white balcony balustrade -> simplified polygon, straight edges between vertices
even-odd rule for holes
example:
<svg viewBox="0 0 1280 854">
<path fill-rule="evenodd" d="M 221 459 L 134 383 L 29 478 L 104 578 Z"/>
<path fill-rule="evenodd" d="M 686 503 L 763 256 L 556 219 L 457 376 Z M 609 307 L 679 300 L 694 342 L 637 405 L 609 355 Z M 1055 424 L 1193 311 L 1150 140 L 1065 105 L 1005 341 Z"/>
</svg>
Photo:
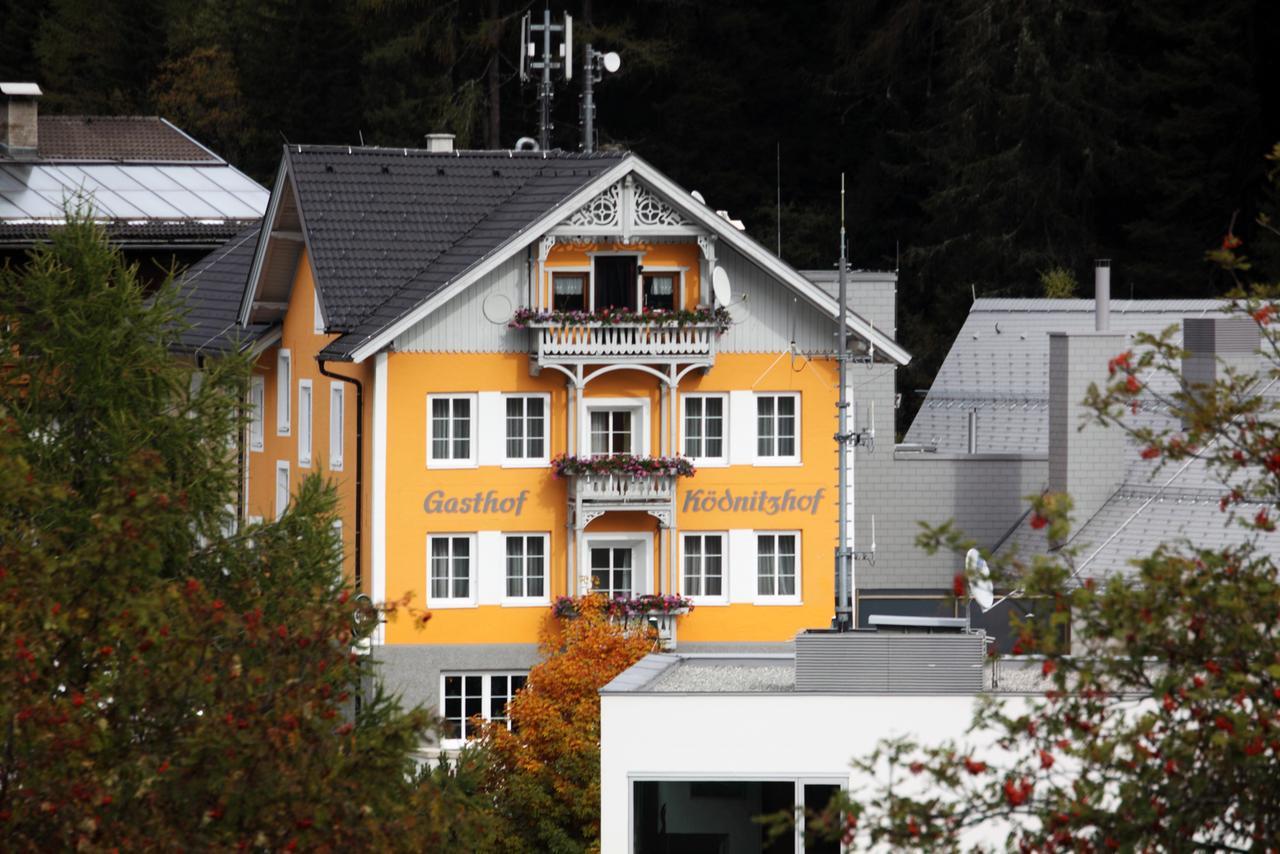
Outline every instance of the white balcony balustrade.
<svg viewBox="0 0 1280 854">
<path fill-rule="evenodd" d="M 586 505 L 601 504 L 615 505 L 668 503 L 674 501 L 676 490 L 676 475 L 633 476 L 629 474 L 607 473 L 591 473 L 572 476 L 574 498 Z"/>
<path fill-rule="evenodd" d="M 566 324 L 551 322 L 529 322 L 534 354 L 539 364 L 555 363 L 678 362 L 713 362 L 721 329 L 714 323 L 659 324 L 648 322 L 633 322 Z"/>
</svg>

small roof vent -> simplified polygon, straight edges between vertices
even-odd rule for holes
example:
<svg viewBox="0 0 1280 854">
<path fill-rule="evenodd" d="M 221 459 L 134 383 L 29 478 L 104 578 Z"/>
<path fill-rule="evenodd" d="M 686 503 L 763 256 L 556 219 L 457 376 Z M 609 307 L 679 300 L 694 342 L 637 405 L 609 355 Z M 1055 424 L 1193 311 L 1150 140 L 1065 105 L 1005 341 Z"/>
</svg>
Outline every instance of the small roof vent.
<svg viewBox="0 0 1280 854">
<path fill-rule="evenodd" d="M 455 135 L 448 133 L 430 133 L 425 135 L 427 152 L 446 153 L 454 151 L 454 145 Z"/>
</svg>

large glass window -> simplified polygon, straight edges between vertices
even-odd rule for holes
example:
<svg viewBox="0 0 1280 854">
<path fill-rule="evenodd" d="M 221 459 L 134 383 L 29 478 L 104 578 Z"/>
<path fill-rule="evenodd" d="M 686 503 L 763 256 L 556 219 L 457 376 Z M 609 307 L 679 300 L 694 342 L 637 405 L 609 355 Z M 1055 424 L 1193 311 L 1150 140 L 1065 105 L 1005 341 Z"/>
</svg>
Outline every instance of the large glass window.
<svg viewBox="0 0 1280 854">
<path fill-rule="evenodd" d="M 723 395 L 688 395 L 683 398 L 684 404 L 684 455 L 701 460 L 725 460 L 725 416 L 726 401 Z"/>
<path fill-rule="evenodd" d="M 428 397 L 429 411 L 429 462 L 448 465 L 463 465 L 474 462 L 474 448 L 472 422 L 474 408 L 473 395 L 448 396 L 433 395 Z"/>
<path fill-rule="evenodd" d="M 633 411 L 629 409 L 594 409 L 589 412 L 590 428 L 590 442 L 592 455 L 608 455 L 633 453 Z"/>
<path fill-rule="evenodd" d="M 760 394 L 756 396 L 757 412 L 757 457 L 763 459 L 793 459 L 798 457 L 797 442 L 797 396 L 793 394 Z"/>
<path fill-rule="evenodd" d="M 757 545 L 758 595 L 764 597 L 796 596 L 797 591 L 798 560 L 797 553 L 797 534 L 786 534 L 762 533 L 757 536 Z"/>
<path fill-rule="evenodd" d="M 513 395 L 505 397 L 505 420 L 506 430 L 505 453 L 507 459 L 513 461 L 534 461 L 546 459 L 547 455 L 546 435 L 547 431 L 546 397 L 540 396 L 520 396 Z"/>
<path fill-rule="evenodd" d="M 510 726 L 507 710 L 508 703 L 525 684 L 527 673 L 447 673 L 442 675 L 441 713 L 446 725 L 445 738 L 464 739 L 474 734 L 473 719 L 477 717 L 487 721 L 498 721 Z"/>
<path fill-rule="evenodd" d="M 685 534 L 683 538 L 683 578 L 682 591 L 684 595 L 692 597 L 718 598 L 724 595 L 724 536 L 720 534 Z"/>
<path fill-rule="evenodd" d="M 429 567 L 429 604 L 470 601 L 472 589 L 472 560 L 473 548 L 472 537 L 468 535 L 433 535 L 428 537 Z"/>
<path fill-rule="evenodd" d="M 511 598 L 543 599 L 546 595 L 547 534 L 508 534 L 505 539 L 506 563 L 506 597 Z"/>
</svg>

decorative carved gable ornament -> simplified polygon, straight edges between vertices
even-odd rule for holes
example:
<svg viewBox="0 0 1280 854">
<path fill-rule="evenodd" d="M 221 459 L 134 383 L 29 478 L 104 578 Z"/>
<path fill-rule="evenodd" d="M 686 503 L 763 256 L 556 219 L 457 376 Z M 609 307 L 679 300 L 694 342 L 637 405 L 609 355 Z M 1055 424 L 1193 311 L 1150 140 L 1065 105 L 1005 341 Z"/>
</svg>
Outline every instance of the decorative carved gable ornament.
<svg viewBox="0 0 1280 854">
<path fill-rule="evenodd" d="M 560 236 L 580 239 L 590 237 L 616 237 L 627 243 L 637 236 L 672 234 L 702 234 L 702 230 L 675 208 L 645 186 L 628 176 L 602 192 L 580 208 L 553 231 Z"/>
</svg>

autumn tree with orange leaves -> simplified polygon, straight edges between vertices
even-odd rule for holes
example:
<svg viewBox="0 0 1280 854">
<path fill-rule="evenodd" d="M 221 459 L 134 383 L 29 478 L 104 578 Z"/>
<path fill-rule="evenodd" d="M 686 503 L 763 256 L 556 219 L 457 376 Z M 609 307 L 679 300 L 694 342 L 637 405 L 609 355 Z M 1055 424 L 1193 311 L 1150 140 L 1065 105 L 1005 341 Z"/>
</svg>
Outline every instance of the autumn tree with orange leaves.
<svg viewBox="0 0 1280 854">
<path fill-rule="evenodd" d="M 604 597 L 594 594 L 579 600 L 573 617 L 553 619 L 544 634 L 541 648 L 547 659 L 531 669 L 524 687 L 507 705 L 512 729 L 497 721 L 485 724 L 474 748 L 482 753 L 485 766 L 485 790 L 492 796 L 513 849 L 555 852 L 583 852 L 599 847 L 600 826 L 600 688 L 656 647 L 652 630 L 618 622 L 606 613 Z"/>
</svg>

